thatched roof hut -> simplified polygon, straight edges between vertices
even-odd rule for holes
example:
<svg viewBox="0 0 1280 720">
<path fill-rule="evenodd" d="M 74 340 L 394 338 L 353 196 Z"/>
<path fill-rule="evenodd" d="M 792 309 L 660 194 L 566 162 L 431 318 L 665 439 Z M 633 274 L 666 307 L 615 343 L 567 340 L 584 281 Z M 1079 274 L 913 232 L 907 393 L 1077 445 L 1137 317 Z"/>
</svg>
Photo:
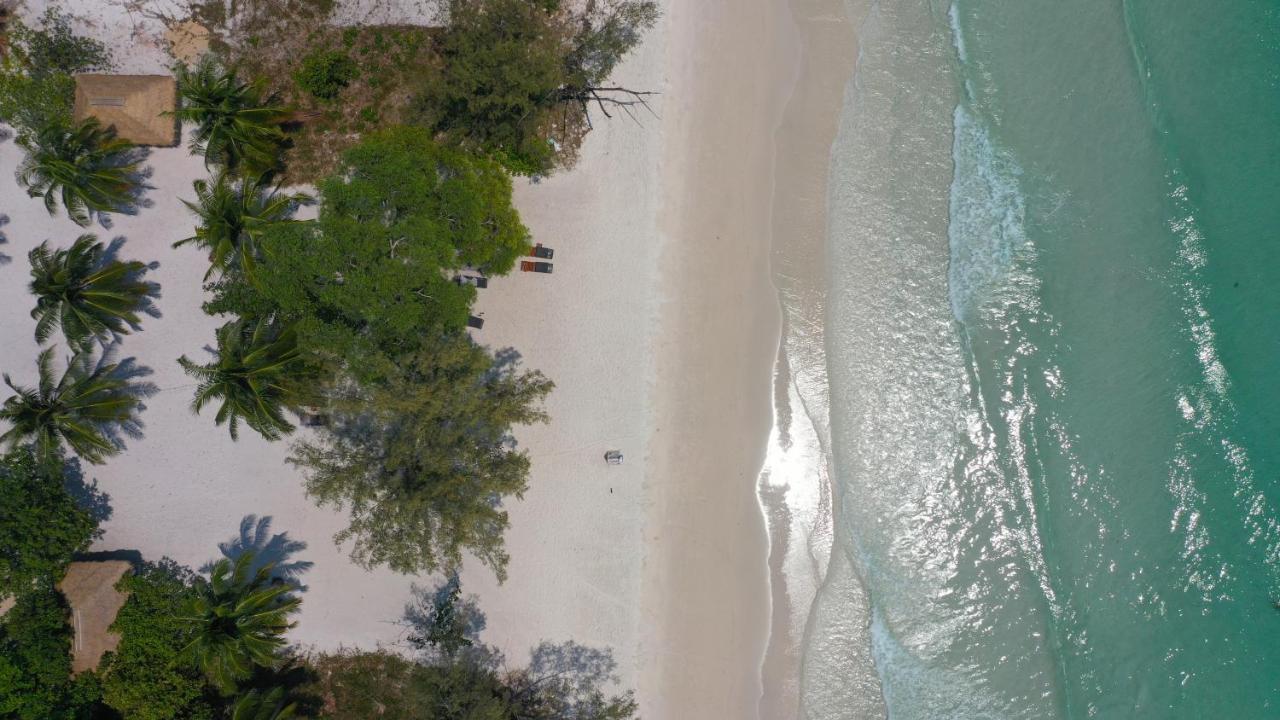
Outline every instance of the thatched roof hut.
<svg viewBox="0 0 1280 720">
<path fill-rule="evenodd" d="M 172 76 L 160 75 L 118 75 L 83 74 L 75 76 L 74 118 L 77 122 L 93 116 L 105 126 L 114 126 L 118 136 L 139 145 L 166 146 L 176 145 L 178 141 L 178 128 L 176 120 L 171 114 L 176 108 L 177 96 L 176 80 Z"/>
<path fill-rule="evenodd" d="M 72 669 L 73 674 L 96 669 L 103 655 L 119 646 L 120 636 L 108 630 L 128 597 L 115 588 L 117 582 L 133 567 L 128 561 L 120 560 L 71 562 L 59 587 L 69 606 L 74 634 Z"/>
</svg>

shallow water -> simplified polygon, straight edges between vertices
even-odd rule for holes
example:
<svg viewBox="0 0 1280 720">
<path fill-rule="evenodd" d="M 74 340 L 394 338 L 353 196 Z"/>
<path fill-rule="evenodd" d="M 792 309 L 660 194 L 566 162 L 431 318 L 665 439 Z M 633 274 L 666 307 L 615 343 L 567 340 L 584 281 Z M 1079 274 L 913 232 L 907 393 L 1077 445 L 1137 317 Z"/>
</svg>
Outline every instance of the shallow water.
<svg viewBox="0 0 1280 720">
<path fill-rule="evenodd" d="M 826 335 L 830 414 L 812 421 L 830 432 L 834 548 L 808 619 L 801 685 L 805 718 L 855 718 L 881 713 L 870 692 L 897 718 L 1266 717 L 1280 715 L 1280 613 L 1272 606 L 1280 590 L 1280 451 L 1274 379 L 1280 372 L 1280 265 L 1271 257 L 1280 221 L 1280 6 L 1264 0 L 1189 3 L 1022 0 L 884 0 L 850 10 L 858 15 L 860 57 L 832 155 Z"/>
</svg>

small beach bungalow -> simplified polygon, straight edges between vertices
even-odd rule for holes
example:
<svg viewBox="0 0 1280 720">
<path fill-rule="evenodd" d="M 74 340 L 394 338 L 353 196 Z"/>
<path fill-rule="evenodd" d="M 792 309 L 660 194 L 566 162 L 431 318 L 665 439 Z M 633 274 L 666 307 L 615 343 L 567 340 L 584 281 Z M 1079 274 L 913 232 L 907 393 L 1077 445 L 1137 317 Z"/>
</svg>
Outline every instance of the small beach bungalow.
<svg viewBox="0 0 1280 720">
<path fill-rule="evenodd" d="M 123 75 L 81 74 L 75 76 L 75 90 L 73 117 L 78 122 L 91 117 L 95 118 L 104 126 L 114 126 L 118 137 L 139 145 L 152 146 L 172 146 L 178 143 L 178 124 L 172 114 L 176 107 L 177 90 L 175 77 L 165 75 Z"/>
</svg>

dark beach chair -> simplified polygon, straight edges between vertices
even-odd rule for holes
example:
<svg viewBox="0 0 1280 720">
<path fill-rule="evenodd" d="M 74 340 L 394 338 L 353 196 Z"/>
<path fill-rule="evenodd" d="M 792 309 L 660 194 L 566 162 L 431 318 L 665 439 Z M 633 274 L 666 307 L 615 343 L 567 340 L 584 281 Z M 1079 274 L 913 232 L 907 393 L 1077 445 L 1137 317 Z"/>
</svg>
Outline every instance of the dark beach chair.
<svg viewBox="0 0 1280 720">
<path fill-rule="evenodd" d="M 521 271 L 526 272 L 534 272 L 550 274 L 553 272 L 552 267 L 552 263 L 528 261 L 521 261 L 520 266 Z"/>
<path fill-rule="evenodd" d="M 472 285 L 480 289 L 487 288 L 488 282 L 488 278 L 481 275 L 455 275 L 453 281 L 459 285 Z"/>
<path fill-rule="evenodd" d="M 553 259 L 554 255 L 554 250 L 548 247 L 544 247 L 541 243 L 537 243 L 531 250 L 529 254 L 531 256 L 547 260 Z"/>
<path fill-rule="evenodd" d="M 467 323 L 468 327 L 476 329 L 482 329 L 484 324 L 484 319 L 476 316 L 470 316 Z"/>
</svg>

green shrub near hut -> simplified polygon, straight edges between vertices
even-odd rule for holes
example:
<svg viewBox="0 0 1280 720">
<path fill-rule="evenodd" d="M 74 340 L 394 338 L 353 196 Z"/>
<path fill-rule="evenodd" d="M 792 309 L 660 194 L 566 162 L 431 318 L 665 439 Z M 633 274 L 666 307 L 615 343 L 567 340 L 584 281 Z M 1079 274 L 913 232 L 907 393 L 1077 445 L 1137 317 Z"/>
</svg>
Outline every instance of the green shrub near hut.
<svg viewBox="0 0 1280 720">
<path fill-rule="evenodd" d="M 314 97 L 327 100 L 334 99 L 359 74 L 355 61 L 345 52 L 334 50 L 324 50 L 310 53 L 303 61 L 301 66 L 294 76 L 299 86 Z"/>
</svg>

